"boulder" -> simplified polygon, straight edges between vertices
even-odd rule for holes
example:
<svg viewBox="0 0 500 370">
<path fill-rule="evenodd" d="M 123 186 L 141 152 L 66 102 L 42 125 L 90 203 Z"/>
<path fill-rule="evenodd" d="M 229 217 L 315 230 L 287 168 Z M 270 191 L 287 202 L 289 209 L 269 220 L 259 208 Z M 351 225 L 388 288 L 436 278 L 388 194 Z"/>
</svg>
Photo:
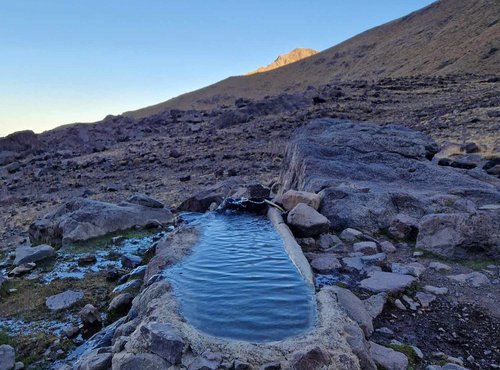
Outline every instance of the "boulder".
<svg viewBox="0 0 500 370">
<path fill-rule="evenodd" d="M 373 295 L 363 301 L 365 307 L 370 316 L 374 319 L 379 315 L 381 314 L 384 308 L 385 304 L 387 300 L 387 294 L 385 293 L 378 293 L 380 294 Z"/>
<path fill-rule="evenodd" d="M 366 337 L 369 338 L 373 332 L 372 318 L 366 309 L 365 306 L 361 300 L 353 294 L 350 290 L 335 286 L 330 286 L 332 287 L 326 288 L 335 295 L 340 306 L 346 313 L 349 317 L 357 323 L 363 331 Z"/>
<path fill-rule="evenodd" d="M 411 285 L 416 279 L 415 277 L 407 275 L 403 275 L 389 272 L 375 271 L 370 277 L 365 279 L 360 282 L 360 287 L 376 293 L 383 292 L 387 292 L 394 293 L 399 292 L 403 290 L 407 287 Z"/>
<path fill-rule="evenodd" d="M 370 344 L 366 341 L 364 333 L 358 325 L 346 325 L 344 329 L 347 335 L 346 339 L 353 353 L 358 357 L 361 369 L 365 370 L 376 370 L 377 368 L 371 357 L 370 350 Z"/>
<path fill-rule="evenodd" d="M 330 356 L 326 351 L 319 347 L 314 347 L 314 348 L 297 352 L 292 355 L 292 359 L 290 361 L 290 365 L 291 369 L 296 370 L 317 370 L 321 369 L 330 362 Z"/>
<path fill-rule="evenodd" d="M 91 304 L 87 304 L 79 311 L 79 315 L 82 322 L 84 326 L 91 326 L 100 325 L 101 321 L 99 311 L 96 307 Z"/>
<path fill-rule="evenodd" d="M 185 344 L 179 331 L 169 324 L 155 322 L 151 322 L 141 327 L 141 333 L 145 339 L 145 340 L 150 351 L 171 363 L 172 364 L 176 365 L 180 364 Z"/>
<path fill-rule="evenodd" d="M 188 370 L 217 370 L 222 361 L 222 354 L 218 353 L 211 352 L 210 350 L 205 350 L 200 356 L 196 357 L 192 363 L 188 366 Z"/>
<path fill-rule="evenodd" d="M 306 204 L 318 211 L 321 202 L 321 198 L 318 194 L 301 191 L 289 190 L 279 197 L 279 201 L 283 206 L 285 210 L 290 211 L 296 206 L 300 203 Z"/>
<path fill-rule="evenodd" d="M 499 180 L 490 176 L 487 181 L 478 176 L 474 177 L 474 171 L 459 171 L 453 168 L 440 166 L 430 160 L 439 148 L 434 141 L 420 132 L 398 125 L 379 125 L 366 122 L 355 122 L 323 118 L 313 120 L 298 130 L 287 146 L 278 182 L 283 188 L 321 194 L 321 213 L 329 219 L 332 228 L 338 230 L 350 227 L 373 233 L 387 230 L 397 215 L 402 214 L 418 219 L 443 208 L 440 199 L 449 194 L 459 197 L 466 197 L 479 206 L 490 203 L 500 203 Z M 454 208 L 452 204 L 444 207 Z"/>
<path fill-rule="evenodd" d="M 444 287 L 437 287 L 429 285 L 425 285 L 427 286 L 424 286 L 424 291 L 435 295 L 446 295 L 448 292 L 448 288 Z"/>
<path fill-rule="evenodd" d="M 328 231 L 329 227 L 329 223 L 328 219 L 319 213 L 313 208 L 303 203 L 300 203 L 292 209 L 287 216 L 287 223 L 297 232 L 302 236 L 315 236 Z"/>
<path fill-rule="evenodd" d="M 134 298 L 131 294 L 127 293 L 122 293 L 124 294 L 120 294 L 113 298 L 109 305 L 106 311 L 121 315 L 122 316 L 127 314 L 131 307 L 133 298 Z"/>
<path fill-rule="evenodd" d="M 140 205 L 145 207 L 156 208 L 164 208 L 164 205 L 160 202 L 144 194 L 138 193 L 136 193 L 127 199 L 128 203 Z"/>
<path fill-rule="evenodd" d="M 35 247 L 25 246 L 21 246 L 16 248 L 15 253 L 14 265 L 18 266 L 25 263 L 36 262 L 55 256 L 55 252 L 54 248 L 48 245 L 44 244 L 45 245 L 40 245 Z"/>
<path fill-rule="evenodd" d="M 46 305 L 50 311 L 56 311 L 66 309 L 70 307 L 84 298 L 84 293 L 81 291 L 75 291 L 70 290 L 63 292 L 46 298 Z"/>
<path fill-rule="evenodd" d="M 154 221 L 166 224 L 173 221 L 173 214 L 167 209 L 146 207 L 141 205 L 124 202 L 117 204 L 108 203 L 82 198 L 78 198 L 67 203 L 55 211 L 38 220 L 31 224 L 29 230 L 31 242 L 45 242 L 55 245 L 65 245 L 106 235 L 114 232 L 126 230 L 135 227 L 144 227 Z"/>
<path fill-rule="evenodd" d="M 125 254 L 121 256 L 120 260 L 123 267 L 130 268 L 135 268 L 141 264 L 142 262 L 142 258 L 136 255 L 130 254 Z"/>
<path fill-rule="evenodd" d="M 317 243 L 317 244 L 320 248 L 325 250 L 331 248 L 335 247 L 336 248 L 342 248 L 343 244 L 343 243 L 340 239 L 340 238 L 335 235 L 331 234 L 322 234 L 319 239 Z"/>
<path fill-rule="evenodd" d="M 393 238 L 401 240 L 414 240 L 418 233 L 418 221 L 416 218 L 403 214 L 398 214 L 393 219 L 388 230 L 389 233 Z"/>
<path fill-rule="evenodd" d="M 482 273 L 478 272 L 471 272 L 471 273 L 452 275 L 448 275 L 448 278 L 458 282 L 461 283 L 474 287 L 478 287 L 489 284 L 490 282 L 487 276 Z"/>
<path fill-rule="evenodd" d="M 84 357 L 80 360 L 76 370 L 107 370 L 111 368 L 113 355 L 110 353 L 98 353 L 98 351 L 93 351 L 92 353 Z"/>
<path fill-rule="evenodd" d="M 411 275 L 417 277 L 417 278 L 421 276 L 424 271 L 426 270 L 425 266 L 420 263 L 416 262 L 412 262 L 407 264 L 397 263 L 392 263 L 391 267 L 391 271 L 394 273 L 406 275 Z"/>
<path fill-rule="evenodd" d="M 423 217 L 420 222 L 418 235 L 416 245 L 417 248 L 448 258 L 459 258 L 475 256 L 482 254 L 495 258 L 500 257 L 500 232 L 498 232 L 498 225 L 500 225 L 500 210 L 491 209 L 493 210 L 482 210 L 471 214 L 462 212 L 458 213 L 436 214 L 430 214 Z"/>
<path fill-rule="evenodd" d="M 377 246 L 375 242 L 367 241 L 363 241 L 365 242 L 358 242 L 353 244 L 353 248 L 354 252 L 363 252 L 361 253 L 369 252 L 376 253 L 377 251 Z"/>
<path fill-rule="evenodd" d="M 112 370 L 158 370 L 167 369 L 171 366 L 167 361 L 160 357 L 154 354 L 146 353 L 138 353 L 136 354 L 132 353 L 122 352 L 114 355 L 112 359 Z"/>
<path fill-rule="evenodd" d="M 314 258 L 311 263 L 311 267 L 315 270 L 320 273 L 326 273 L 330 272 L 335 269 L 337 269 L 341 267 L 341 265 L 339 261 L 335 256 L 336 255 L 328 254 L 323 254 L 316 257 Z"/>
<path fill-rule="evenodd" d="M 14 369 L 15 363 L 15 352 L 14 348 L 9 345 L 3 344 L 4 345 L 0 345 L 0 370 L 10 370 Z"/>
<path fill-rule="evenodd" d="M 248 184 L 240 185 L 232 189 L 229 194 L 229 197 L 234 198 L 257 199 L 266 199 L 270 197 L 270 189 L 260 184 Z"/>
<path fill-rule="evenodd" d="M 349 228 L 347 228 L 342 231 L 340 235 L 340 239 L 346 242 L 353 242 L 362 238 L 363 237 L 363 233 L 355 229 Z"/>
<path fill-rule="evenodd" d="M 421 306 L 424 308 L 425 308 L 429 307 L 430 303 L 432 303 L 436 298 L 436 296 L 432 294 L 428 293 L 421 292 L 417 292 L 415 298 L 419 301 Z"/>
<path fill-rule="evenodd" d="M 408 367 L 408 359 L 403 353 L 395 351 L 390 348 L 382 346 L 373 342 L 370 342 L 370 348 L 373 360 L 379 366 L 383 369 L 390 370 L 406 370 Z"/>
<path fill-rule="evenodd" d="M 234 181 L 227 181 L 218 184 L 214 186 L 202 191 L 192 196 L 185 200 L 179 205 L 178 210 L 182 211 L 197 212 L 204 212 L 209 210 L 210 206 L 214 203 L 219 206 L 228 195 L 233 187 L 239 185 Z"/>
</svg>

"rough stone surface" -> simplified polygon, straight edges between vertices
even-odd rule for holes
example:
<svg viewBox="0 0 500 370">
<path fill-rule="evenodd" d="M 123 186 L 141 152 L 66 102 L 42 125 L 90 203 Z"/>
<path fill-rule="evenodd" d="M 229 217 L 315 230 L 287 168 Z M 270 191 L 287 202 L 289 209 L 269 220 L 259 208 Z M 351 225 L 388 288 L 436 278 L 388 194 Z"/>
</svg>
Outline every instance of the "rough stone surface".
<svg viewBox="0 0 500 370">
<path fill-rule="evenodd" d="M 374 320 L 378 315 L 382 313 L 384 307 L 387 300 L 387 296 L 386 293 L 380 293 L 371 296 L 363 301 L 364 304 L 367 311 Z"/>
<path fill-rule="evenodd" d="M 487 211 L 479 211 L 473 214 L 465 213 L 431 214 L 423 217 L 420 222 L 416 246 L 418 248 L 448 258 L 460 258 L 468 256 L 475 256 L 479 254 L 485 254 L 494 258 L 500 257 L 500 232 L 498 232 L 498 225 L 500 225 L 500 210 L 491 210 Z"/>
<path fill-rule="evenodd" d="M 14 348 L 9 345 L 0 345 L 0 370 L 10 370 L 14 368 L 15 362 L 15 352 Z"/>
<path fill-rule="evenodd" d="M 313 259 L 311 263 L 312 268 L 320 273 L 325 273 L 330 272 L 335 269 L 337 269 L 341 267 L 341 265 L 339 261 L 335 256 L 336 255 L 328 254 L 323 254 Z"/>
<path fill-rule="evenodd" d="M 96 307 L 91 304 L 87 304 L 79 311 L 79 315 L 81 319 L 84 326 L 90 326 L 98 324 L 101 322 L 99 311 Z"/>
<path fill-rule="evenodd" d="M 425 266 L 420 263 L 416 262 L 412 262 L 407 264 L 397 263 L 392 263 L 391 267 L 391 271 L 395 273 L 415 276 L 416 277 L 420 277 L 425 270 Z"/>
<path fill-rule="evenodd" d="M 347 341 L 351 348 L 354 354 L 358 357 L 361 369 L 372 370 L 376 370 L 377 368 L 374 362 L 371 357 L 370 350 L 370 346 L 368 342 L 365 338 L 364 334 L 361 328 L 357 325 L 347 325 L 343 328 L 347 336 Z"/>
<path fill-rule="evenodd" d="M 408 359 L 403 353 L 395 351 L 393 349 L 382 346 L 373 342 L 370 342 L 370 346 L 372 357 L 375 363 L 380 366 L 384 369 L 389 370 L 406 370 L 408 366 Z"/>
<path fill-rule="evenodd" d="M 290 362 L 291 368 L 294 370 L 313 370 L 320 369 L 324 366 L 328 364 L 330 359 L 328 353 L 319 347 L 314 347 L 314 348 L 307 350 L 294 353 Z"/>
<path fill-rule="evenodd" d="M 339 238 L 347 242 L 353 242 L 362 238 L 363 237 L 363 233 L 362 232 L 352 228 L 347 228 L 342 231 Z"/>
<path fill-rule="evenodd" d="M 349 227 L 358 228 L 368 232 L 375 232 L 389 228 L 396 214 L 404 214 L 417 219 L 444 208 L 439 200 L 451 193 L 456 198 L 463 194 L 478 205 L 500 203 L 500 194 L 497 188 L 499 182 L 494 178 L 488 183 L 452 168 L 440 166 L 429 160 L 438 150 L 436 143 L 431 139 L 420 132 L 395 125 L 379 125 L 363 122 L 351 122 L 324 118 L 314 120 L 297 132 L 287 147 L 279 180 L 284 189 L 294 189 L 312 192 L 320 192 L 322 199 L 320 212 L 329 219 L 334 230 Z"/>
<path fill-rule="evenodd" d="M 85 356 L 80 362 L 76 369 L 79 370 L 107 370 L 111 368 L 113 355 L 110 353 L 94 353 L 91 355 Z"/>
<path fill-rule="evenodd" d="M 45 245 L 40 245 L 35 247 L 23 246 L 16 248 L 15 254 L 14 265 L 18 266 L 25 263 L 36 262 L 55 256 L 55 252 L 54 248 L 48 245 L 44 244 Z"/>
<path fill-rule="evenodd" d="M 135 354 L 129 353 L 123 352 L 125 353 L 118 353 L 113 356 L 112 363 L 112 370 L 160 370 L 168 369 L 170 366 L 170 364 L 162 358 L 154 354 L 146 353 L 141 353 Z"/>
<path fill-rule="evenodd" d="M 429 264 L 429 268 L 438 271 L 446 271 L 446 272 L 451 270 L 451 267 L 443 263 L 435 261 L 434 261 Z"/>
<path fill-rule="evenodd" d="M 127 199 L 127 202 L 134 204 L 137 204 L 145 207 L 156 208 L 163 208 L 164 206 L 162 203 L 144 194 L 138 193 L 133 195 Z"/>
<path fill-rule="evenodd" d="M 128 312 L 132 304 L 133 297 L 131 294 L 127 293 L 123 293 L 118 295 L 112 299 L 112 300 L 107 308 L 108 312 L 111 312 L 124 315 Z"/>
<path fill-rule="evenodd" d="M 478 287 L 489 284 L 490 282 L 486 275 L 482 273 L 478 272 L 470 272 L 472 273 L 453 275 L 448 275 L 448 278 L 464 284 L 469 285 L 473 287 Z"/>
<path fill-rule="evenodd" d="M 418 220 L 414 217 L 409 216 L 405 214 L 399 214 L 394 217 L 388 230 L 389 234 L 396 239 L 403 240 L 414 240 L 418 233 Z"/>
<path fill-rule="evenodd" d="M 448 288 L 444 287 L 437 287 L 429 285 L 425 285 L 427 286 L 424 286 L 424 291 L 435 295 L 446 295 L 448 292 Z"/>
<path fill-rule="evenodd" d="M 369 338 L 373 332 L 373 328 L 372 317 L 368 312 L 365 307 L 365 306 L 361 300 L 353 294 L 350 290 L 342 288 L 336 286 L 332 286 L 331 291 L 335 294 L 340 305 L 351 319 L 358 323 L 358 324 L 365 334 L 366 337 Z"/>
<path fill-rule="evenodd" d="M 369 278 L 365 279 L 360 282 L 360 287 L 377 293 L 382 292 L 391 292 L 395 293 L 403 290 L 414 282 L 416 279 L 412 276 L 386 272 L 379 271 L 375 271 Z"/>
<path fill-rule="evenodd" d="M 300 203 L 303 203 L 317 210 L 318 210 L 320 205 L 321 199 L 318 194 L 301 191 L 289 190 L 280 197 L 280 201 L 283 206 L 285 210 L 290 211 L 296 206 Z"/>
<path fill-rule="evenodd" d="M 377 246 L 375 242 L 367 241 L 363 241 L 365 242 L 358 242 L 353 244 L 353 250 L 356 252 L 371 252 L 376 253 L 377 251 Z"/>
<path fill-rule="evenodd" d="M 430 303 L 432 303 L 436 298 L 436 296 L 432 294 L 428 293 L 421 292 L 417 292 L 416 295 L 416 297 L 420 303 L 423 308 L 425 308 L 429 307 Z"/>
<path fill-rule="evenodd" d="M 84 295 L 83 291 L 75 291 L 69 290 L 46 298 L 46 306 L 50 309 L 48 310 L 54 311 L 66 309 L 83 299 Z"/>
<path fill-rule="evenodd" d="M 178 330 L 168 324 L 153 322 L 141 327 L 141 332 L 147 341 L 150 351 L 158 355 L 173 364 L 179 364 L 181 361 L 185 343 Z"/>
<path fill-rule="evenodd" d="M 141 205 L 124 202 L 117 204 L 107 203 L 83 198 L 79 198 L 68 202 L 55 211 L 36 221 L 30 225 L 29 231 L 31 242 L 44 242 L 56 245 L 65 245 L 73 242 L 82 241 L 138 226 L 143 227 L 154 221 L 164 224 L 173 221 L 173 214 L 167 209 L 146 207 Z"/>
<path fill-rule="evenodd" d="M 303 203 L 300 203 L 290 211 L 287 217 L 287 223 L 302 236 L 315 236 L 328 231 L 329 225 L 328 219 L 319 213 L 313 208 Z"/>
</svg>

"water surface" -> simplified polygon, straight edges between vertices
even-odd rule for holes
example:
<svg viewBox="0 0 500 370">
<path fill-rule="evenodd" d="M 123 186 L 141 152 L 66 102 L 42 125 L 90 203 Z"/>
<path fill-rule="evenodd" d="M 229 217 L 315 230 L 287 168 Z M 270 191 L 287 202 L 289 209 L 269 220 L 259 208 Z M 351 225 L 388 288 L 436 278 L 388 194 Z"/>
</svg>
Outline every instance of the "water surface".
<svg viewBox="0 0 500 370">
<path fill-rule="evenodd" d="M 189 323 L 201 331 L 216 336 L 255 342 L 261 342 L 279 340 L 300 334 L 311 328 L 315 319 L 315 305 L 314 292 L 304 281 L 284 250 L 283 242 L 267 218 L 250 214 L 223 213 L 209 213 L 204 215 L 194 214 L 185 214 L 183 218 L 200 228 L 201 236 L 191 255 L 187 256 L 183 261 L 165 271 L 166 278 L 173 284 L 174 293 L 179 301 L 182 313 Z"/>
</svg>

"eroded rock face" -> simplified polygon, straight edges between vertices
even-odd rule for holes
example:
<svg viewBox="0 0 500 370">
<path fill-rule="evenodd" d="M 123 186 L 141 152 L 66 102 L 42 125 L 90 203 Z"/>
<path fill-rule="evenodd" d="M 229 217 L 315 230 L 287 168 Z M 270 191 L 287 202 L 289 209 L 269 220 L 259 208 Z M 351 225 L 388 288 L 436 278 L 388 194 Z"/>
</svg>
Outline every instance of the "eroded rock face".
<svg viewBox="0 0 500 370">
<path fill-rule="evenodd" d="M 318 119 L 312 121 L 296 134 L 295 138 L 288 144 L 279 181 L 283 189 L 294 189 L 316 193 L 320 192 L 322 199 L 320 212 L 328 218 L 335 229 L 351 227 L 370 232 L 387 230 L 397 215 L 402 214 L 418 220 L 426 214 L 441 212 L 445 209 L 455 209 L 454 202 L 442 204 L 445 196 L 457 198 L 465 197 L 479 206 L 490 203 L 500 203 L 499 182 L 494 178 L 490 178 L 487 183 L 472 177 L 465 171 L 437 165 L 429 160 L 437 151 L 437 146 L 433 140 L 421 133 L 401 126 L 393 125 L 382 126 L 363 122 L 353 122 L 330 119 Z"/>
<path fill-rule="evenodd" d="M 166 224 L 173 221 L 173 214 L 166 208 L 151 207 L 125 202 L 114 204 L 82 198 L 78 198 L 67 203 L 55 211 L 36 221 L 30 225 L 29 231 L 31 242 L 46 242 L 53 245 L 64 245 L 72 242 L 83 241 L 115 232 L 129 229 L 136 226 L 145 227 L 154 223 Z"/>
<path fill-rule="evenodd" d="M 453 257 L 457 258 L 480 254 L 486 254 L 494 258 L 500 257 L 500 233 L 499 229 L 500 221 L 500 210 L 487 210 L 476 212 L 472 214 L 467 213 L 431 214 L 423 217 L 419 226 L 420 230 L 417 239 L 416 247 L 444 257 Z"/>
<path fill-rule="evenodd" d="M 151 351 L 170 363 L 175 365 L 181 363 L 182 355 L 184 348 L 184 342 L 178 330 L 177 330 L 172 326 L 168 324 L 152 322 L 140 328 L 146 340 L 148 347 Z"/>
</svg>

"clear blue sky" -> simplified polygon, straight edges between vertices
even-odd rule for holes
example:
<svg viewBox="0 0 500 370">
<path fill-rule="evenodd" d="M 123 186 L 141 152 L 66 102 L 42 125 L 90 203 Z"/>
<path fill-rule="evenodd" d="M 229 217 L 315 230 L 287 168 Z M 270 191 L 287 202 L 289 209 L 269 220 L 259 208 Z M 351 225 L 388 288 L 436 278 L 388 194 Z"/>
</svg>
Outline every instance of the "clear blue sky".
<svg viewBox="0 0 500 370">
<path fill-rule="evenodd" d="M 66 123 L 96 121 L 108 114 L 116 114 L 150 105 L 220 80 L 228 76 L 242 74 L 273 61 L 277 55 L 287 52 L 296 47 L 307 47 L 323 50 L 367 29 L 399 17 L 429 4 L 432 0 L 328 0 L 318 1 L 276 0 L 248 1 L 212 0 L 193 1 L 185 0 L 88 0 L 82 1 L 60 0 L 0 0 L 0 136 L 22 129 L 31 129 L 38 132 Z"/>
</svg>

